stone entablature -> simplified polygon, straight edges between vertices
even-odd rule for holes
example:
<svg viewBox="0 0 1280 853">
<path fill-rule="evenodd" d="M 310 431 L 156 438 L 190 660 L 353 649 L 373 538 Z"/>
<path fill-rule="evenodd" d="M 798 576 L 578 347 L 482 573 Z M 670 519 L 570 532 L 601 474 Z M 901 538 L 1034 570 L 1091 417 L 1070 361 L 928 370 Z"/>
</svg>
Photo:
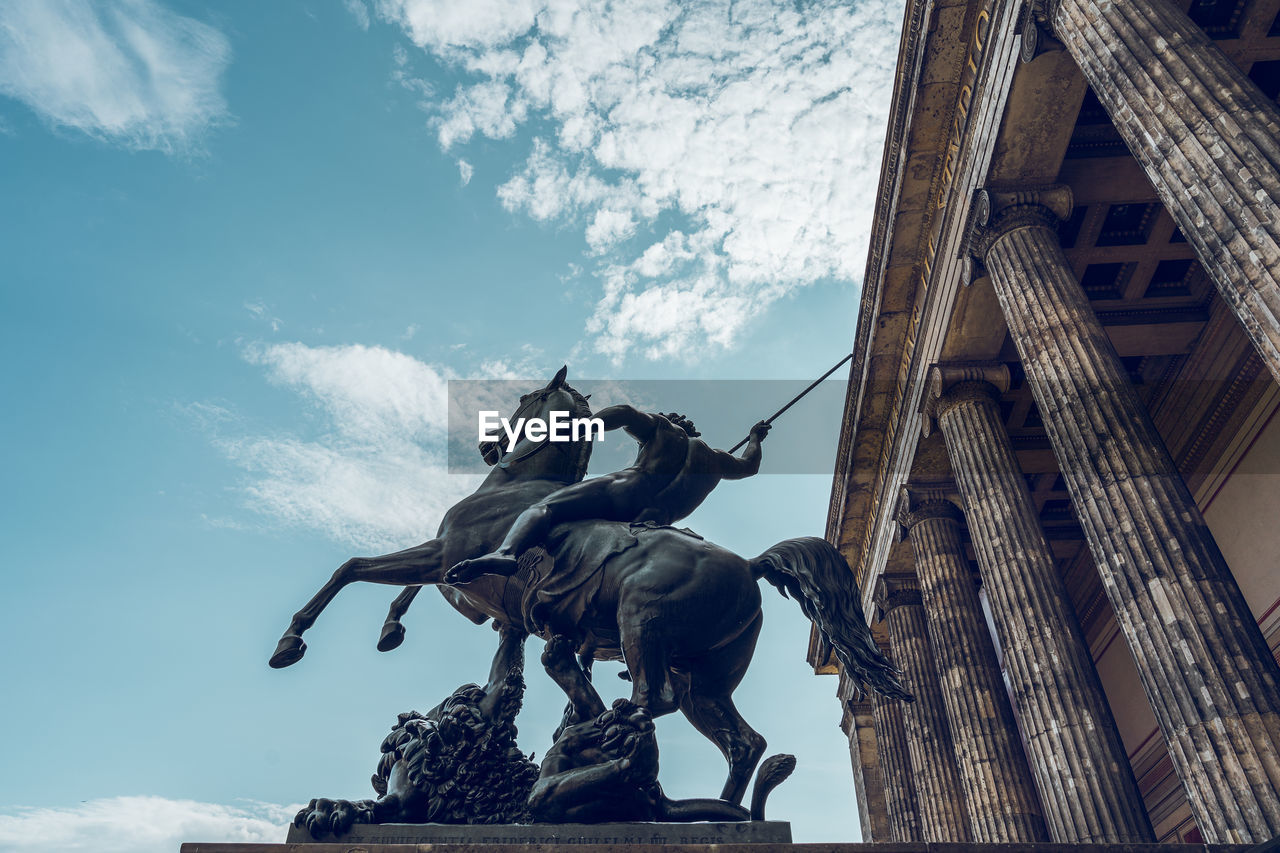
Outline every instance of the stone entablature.
<svg viewBox="0 0 1280 853">
<path fill-rule="evenodd" d="M 938 249 L 953 244 L 953 233 L 964 226 L 962 209 L 980 181 L 975 169 L 987 152 L 974 152 L 970 129 L 998 123 L 1007 91 L 988 82 L 1011 75 L 1016 59 L 1009 49 L 1015 44 L 1013 4 L 1005 2 L 909 2 L 904 31 L 858 323 L 850 393 L 846 403 L 828 523 L 828 538 L 848 553 L 861 582 L 867 566 L 883 558 L 894 537 L 891 523 L 869 524 L 891 503 L 907 472 L 890 470 L 899 437 L 916 432 L 918 415 L 904 395 L 913 390 L 912 373 L 920 359 L 937 349 L 939 341 L 924 341 L 925 352 L 917 354 L 927 295 L 942 287 L 953 292 L 958 282 L 959 255 Z M 811 664 L 822 665 L 815 645 L 810 651 Z M 962 52 L 950 48 L 952 42 L 968 46 Z M 872 603 L 864 585 L 864 608 Z"/>
</svg>

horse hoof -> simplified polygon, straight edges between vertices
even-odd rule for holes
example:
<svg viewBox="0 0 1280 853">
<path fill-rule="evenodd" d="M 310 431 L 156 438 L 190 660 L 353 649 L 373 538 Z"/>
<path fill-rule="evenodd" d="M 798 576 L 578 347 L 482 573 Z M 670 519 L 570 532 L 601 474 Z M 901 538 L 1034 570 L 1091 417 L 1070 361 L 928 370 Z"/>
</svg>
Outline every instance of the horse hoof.
<svg viewBox="0 0 1280 853">
<path fill-rule="evenodd" d="M 405 628 L 400 622 L 387 622 L 384 626 L 379 640 L 377 644 L 377 649 L 381 652 L 387 652 L 398 648 L 402 643 L 405 637 Z"/>
<path fill-rule="evenodd" d="M 280 669 L 292 665 L 302 658 L 305 653 L 307 646 L 300 636 L 293 634 L 286 634 L 280 640 L 275 652 L 270 659 L 269 664 L 271 668 Z"/>
</svg>

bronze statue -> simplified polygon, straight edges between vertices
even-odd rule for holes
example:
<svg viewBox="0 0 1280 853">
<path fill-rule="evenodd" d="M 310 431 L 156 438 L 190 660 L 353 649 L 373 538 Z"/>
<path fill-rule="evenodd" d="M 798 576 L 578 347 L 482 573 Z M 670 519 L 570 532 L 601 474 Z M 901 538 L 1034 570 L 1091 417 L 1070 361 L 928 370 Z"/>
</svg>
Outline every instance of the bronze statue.
<svg viewBox="0 0 1280 853">
<path fill-rule="evenodd" d="M 537 822 L 580 823 L 643 821 L 685 822 L 763 820 L 767 795 L 794 771 L 794 757 L 778 754 L 763 762 L 755 784 L 751 810 L 719 799 L 669 799 L 658 784 L 658 750 L 652 719 L 646 710 L 620 698 L 608 711 L 575 658 L 572 640 L 558 635 L 547 642 L 542 658 L 545 668 L 570 696 L 570 716 L 538 769 L 517 747 L 514 720 L 523 698 L 523 632 L 505 626 L 487 686 L 465 685 L 428 713 L 404 712 L 381 746 L 382 755 L 372 781 L 378 800 L 313 799 L 298 812 L 293 822 L 316 838 L 341 835 L 358 823 L 412 823 L 481 824 Z"/>
<path fill-rule="evenodd" d="M 761 577 L 797 600 L 854 680 L 892 697 L 909 698 L 869 635 L 848 564 L 830 542 L 810 537 L 783 541 L 749 561 L 688 532 L 663 526 L 584 518 L 551 526 L 539 547 L 510 575 L 483 574 L 468 580 L 449 581 L 449 568 L 496 551 L 523 513 L 585 475 L 591 442 L 534 442 L 525 437 L 501 457 L 482 447 L 493 468 L 478 490 L 448 511 L 434 540 L 387 556 L 349 559 L 293 619 L 271 659 L 272 667 L 290 666 L 306 652 L 302 636 L 341 588 L 355 580 L 406 586 L 436 585 L 455 608 L 479 624 L 489 619 L 544 637 L 565 636 L 584 659 L 624 660 L 633 687 L 630 702 L 654 718 L 678 709 L 723 752 L 730 768 L 720 799 L 739 805 L 766 745 L 763 738 L 742 719 L 731 698 L 750 661 L 761 624 L 759 581 Z M 589 417 L 587 399 L 566 384 L 564 368 L 546 386 L 521 399 L 521 414 L 545 417 L 553 410 Z M 666 518 L 676 518 L 685 504 L 673 495 Z"/>
</svg>

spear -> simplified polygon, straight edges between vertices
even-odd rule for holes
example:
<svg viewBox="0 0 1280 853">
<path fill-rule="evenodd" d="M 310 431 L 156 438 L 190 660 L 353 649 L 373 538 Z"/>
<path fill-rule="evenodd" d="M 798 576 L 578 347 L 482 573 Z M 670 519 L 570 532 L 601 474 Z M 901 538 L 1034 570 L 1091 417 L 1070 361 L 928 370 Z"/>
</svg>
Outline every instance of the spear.
<svg viewBox="0 0 1280 853">
<path fill-rule="evenodd" d="M 831 368 L 808 386 L 799 394 L 763 422 L 769 424 L 785 412 L 844 364 L 854 357 L 852 352 L 845 356 Z M 749 436 L 740 441 L 727 452 L 733 454 L 749 441 Z"/>
</svg>

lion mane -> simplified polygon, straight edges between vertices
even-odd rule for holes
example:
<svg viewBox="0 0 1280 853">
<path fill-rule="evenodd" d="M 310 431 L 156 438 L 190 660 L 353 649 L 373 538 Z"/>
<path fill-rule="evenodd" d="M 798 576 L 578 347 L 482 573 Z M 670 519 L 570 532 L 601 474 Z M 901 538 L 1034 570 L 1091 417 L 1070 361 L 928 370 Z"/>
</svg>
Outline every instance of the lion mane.
<svg viewBox="0 0 1280 853">
<path fill-rule="evenodd" d="M 398 818 L 410 822 L 458 824 L 504 824 L 528 822 L 528 795 L 538 777 L 538 767 L 517 747 L 514 719 L 520 708 L 524 682 L 518 671 L 509 672 L 490 718 L 480 704 L 487 698 L 483 688 L 473 684 L 460 687 L 437 708 L 425 715 L 412 711 L 399 714 L 397 724 L 381 745 L 382 754 L 371 784 L 381 797 L 398 796 L 402 813 Z"/>
</svg>

